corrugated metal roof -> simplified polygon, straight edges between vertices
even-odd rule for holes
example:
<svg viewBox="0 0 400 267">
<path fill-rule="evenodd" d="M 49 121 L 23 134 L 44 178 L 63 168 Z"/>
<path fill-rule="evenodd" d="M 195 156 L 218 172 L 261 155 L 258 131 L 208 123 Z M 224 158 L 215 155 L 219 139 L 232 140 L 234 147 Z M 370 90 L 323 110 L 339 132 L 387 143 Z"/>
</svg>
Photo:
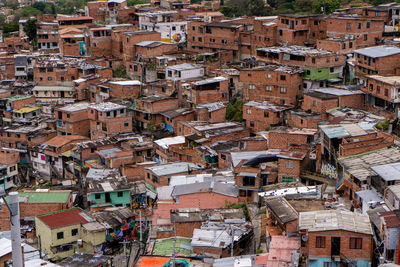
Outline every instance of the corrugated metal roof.
<svg viewBox="0 0 400 267">
<path fill-rule="evenodd" d="M 340 210 L 321 210 L 317 211 L 305 212 L 300 212 L 298 226 L 299 224 L 299 230 L 306 230 L 310 232 L 328 231 L 335 230 L 342 230 L 370 235 L 373 235 L 373 233 L 370 221 L 368 215 L 348 211 Z"/>
<path fill-rule="evenodd" d="M 376 46 L 360 49 L 353 51 L 358 54 L 374 58 L 385 57 L 393 55 L 400 54 L 400 48 L 399 48 L 395 46 L 389 46 L 384 45 L 380 46 Z"/>
</svg>

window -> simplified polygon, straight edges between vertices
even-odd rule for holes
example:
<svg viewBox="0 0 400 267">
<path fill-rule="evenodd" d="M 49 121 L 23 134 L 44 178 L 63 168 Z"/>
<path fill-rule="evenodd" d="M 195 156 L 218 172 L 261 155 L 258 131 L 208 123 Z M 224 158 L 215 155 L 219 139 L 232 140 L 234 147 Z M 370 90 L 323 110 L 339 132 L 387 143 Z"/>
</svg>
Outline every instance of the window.
<svg viewBox="0 0 400 267">
<path fill-rule="evenodd" d="M 293 168 L 293 162 L 291 161 L 286 161 L 286 168 L 290 169 Z"/>
<path fill-rule="evenodd" d="M 245 176 L 242 181 L 243 182 L 243 186 L 255 186 L 255 177 Z"/>
<path fill-rule="evenodd" d="M 129 123 L 125 122 L 127 123 L 124 123 L 124 127 L 127 128 L 129 127 Z"/>
<path fill-rule="evenodd" d="M 250 73 L 248 73 L 248 77 L 251 77 L 253 75 Z"/>
<path fill-rule="evenodd" d="M 78 233 L 78 229 L 72 229 L 71 231 L 71 235 L 74 236 L 76 236 Z"/>
<path fill-rule="evenodd" d="M 195 26 L 192 26 L 192 30 L 195 31 Z"/>
<path fill-rule="evenodd" d="M 268 85 L 266 87 L 266 91 L 272 91 L 272 86 Z"/>
<path fill-rule="evenodd" d="M 121 191 L 119 192 L 117 192 L 117 196 L 119 197 L 123 197 L 123 192 Z"/>
<path fill-rule="evenodd" d="M 330 67 L 330 72 L 333 73 L 334 71 L 334 67 Z"/>
<path fill-rule="evenodd" d="M 324 266 L 322 267 L 332 267 L 332 263 L 330 262 L 324 262 Z"/>
<path fill-rule="evenodd" d="M 362 249 L 362 238 L 350 238 L 350 249 Z"/>
<path fill-rule="evenodd" d="M 282 177 L 282 182 L 293 182 L 293 177 Z"/>
<path fill-rule="evenodd" d="M 266 78 L 269 78 L 267 79 L 271 78 L 271 74 L 266 74 Z"/>
<path fill-rule="evenodd" d="M 377 86 L 377 93 L 380 93 L 380 86 Z"/>
<path fill-rule="evenodd" d="M 48 77 L 48 81 L 51 81 L 52 79 L 52 77 Z"/>
<path fill-rule="evenodd" d="M 358 24 L 357 28 L 360 29 L 361 29 L 361 25 L 363 24 L 359 23 Z"/>
<path fill-rule="evenodd" d="M 286 87 L 280 87 L 280 93 L 283 93 L 281 94 L 286 93 Z"/>
<path fill-rule="evenodd" d="M 351 23 L 346 23 L 346 30 L 351 30 Z"/>
<path fill-rule="evenodd" d="M 249 88 L 250 90 L 254 90 L 255 89 L 255 85 L 253 84 L 249 84 Z"/>
<path fill-rule="evenodd" d="M 369 86 L 369 90 L 372 91 L 373 91 L 373 84 L 370 84 Z"/>
<path fill-rule="evenodd" d="M 95 194 L 95 199 L 100 199 L 101 197 L 102 196 L 98 193 Z"/>
<path fill-rule="evenodd" d="M 64 237 L 64 233 L 62 232 L 58 232 L 57 235 L 57 239 L 63 239 Z"/>
<path fill-rule="evenodd" d="M 251 109 L 247 109 L 246 112 L 247 114 L 251 114 Z"/>
<path fill-rule="evenodd" d="M 172 31 L 175 31 L 176 30 L 176 26 L 172 26 Z"/>
<path fill-rule="evenodd" d="M 284 75 L 280 75 L 280 80 L 286 80 L 286 76 Z"/>
<path fill-rule="evenodd" d="M 365 41 L 367 41 L 368 37 L 368 34 L 364 34 L 363 39 Z"/>
<path fill-rule="evenodd" d="M 319 236 L 317 236 L 316 239 L 316 248 L 325 248 L 325 237 Z"/>
<path fill-rule="evenodd" d="M 366 24 L 366 28 L 370 28 L 370 22 L 367 22 Z"/>
<path fill-rule="evenodd" d="M 386 88 L 385 87 L 385 91 L 384 95 L 387 96 L 388 96 L 388 94 L 389 90 Z"/>
<path fill-rule="evenodd" d="M 12 172 L 16 170 L 16 168 L 17 167 L 13 166 L 11 167 L 10 168 L 10 172 Z"/>
</svg>

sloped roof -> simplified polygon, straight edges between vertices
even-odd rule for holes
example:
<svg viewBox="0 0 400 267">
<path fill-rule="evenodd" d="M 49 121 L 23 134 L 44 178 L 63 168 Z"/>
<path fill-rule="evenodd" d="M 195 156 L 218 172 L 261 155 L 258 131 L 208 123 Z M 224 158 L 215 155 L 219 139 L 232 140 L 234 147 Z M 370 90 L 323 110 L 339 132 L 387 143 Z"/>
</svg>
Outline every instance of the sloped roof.
<svg viewBox="0 0 400 267">
<path fill-rule="evenodd" d="M 92 218 L 81 209 L 79 208 L 71 208 L 73 209 L 64 210 L 46 214 L 36 216 L 44 223 L 49 227 L 52 229 L 64 227 L 71 225 L 80 224 L 84 224 L 95 221 L 94 220 L 93 218 Z"/>
<path fill-rule="evenodd" d="M 88 138 L 83 136 L 75 135 L 59 135 L 49 140 L 44 144 L 55 147 L 60 147 L 74 141 L 83 140 L 87 140 Z"/>
</svg>

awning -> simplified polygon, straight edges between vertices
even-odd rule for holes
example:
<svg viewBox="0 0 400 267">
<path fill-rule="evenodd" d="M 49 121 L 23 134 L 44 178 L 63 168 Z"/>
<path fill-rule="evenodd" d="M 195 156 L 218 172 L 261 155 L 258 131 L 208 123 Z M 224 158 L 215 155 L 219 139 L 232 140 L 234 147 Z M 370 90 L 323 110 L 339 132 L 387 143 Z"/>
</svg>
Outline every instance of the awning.
<svg viewBox="0 0 400 267">
<path fill-rule="evenodd" d="M 257 173 L 247 172 L 241 172 L 237 175 L 240 176 L 244 176 L 257 177 L 258 174 Z"/>
<path fill-rule="evenodd" d="M 157 195 L 157 194 L 149 190 L 147 190 L 146 195 L 147 196 L 153 199 L 155 199 Z"/>
</svg>

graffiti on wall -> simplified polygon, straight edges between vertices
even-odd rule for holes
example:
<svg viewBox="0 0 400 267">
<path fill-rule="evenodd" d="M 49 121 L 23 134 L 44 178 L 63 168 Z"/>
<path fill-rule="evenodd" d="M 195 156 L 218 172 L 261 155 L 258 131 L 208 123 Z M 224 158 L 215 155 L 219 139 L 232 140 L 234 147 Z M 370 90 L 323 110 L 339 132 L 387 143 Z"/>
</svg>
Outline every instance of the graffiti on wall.
<svg viewBox="0 0 400 267">
<path fill-rule="evenodd" d="M 337 172 L 336 168 L 332 165 L 328 163 L 324 163 L 323 161 L 321 168 L 321 174 L 326 177 L 333 179 L 337 179 Z"/>
</svg>

